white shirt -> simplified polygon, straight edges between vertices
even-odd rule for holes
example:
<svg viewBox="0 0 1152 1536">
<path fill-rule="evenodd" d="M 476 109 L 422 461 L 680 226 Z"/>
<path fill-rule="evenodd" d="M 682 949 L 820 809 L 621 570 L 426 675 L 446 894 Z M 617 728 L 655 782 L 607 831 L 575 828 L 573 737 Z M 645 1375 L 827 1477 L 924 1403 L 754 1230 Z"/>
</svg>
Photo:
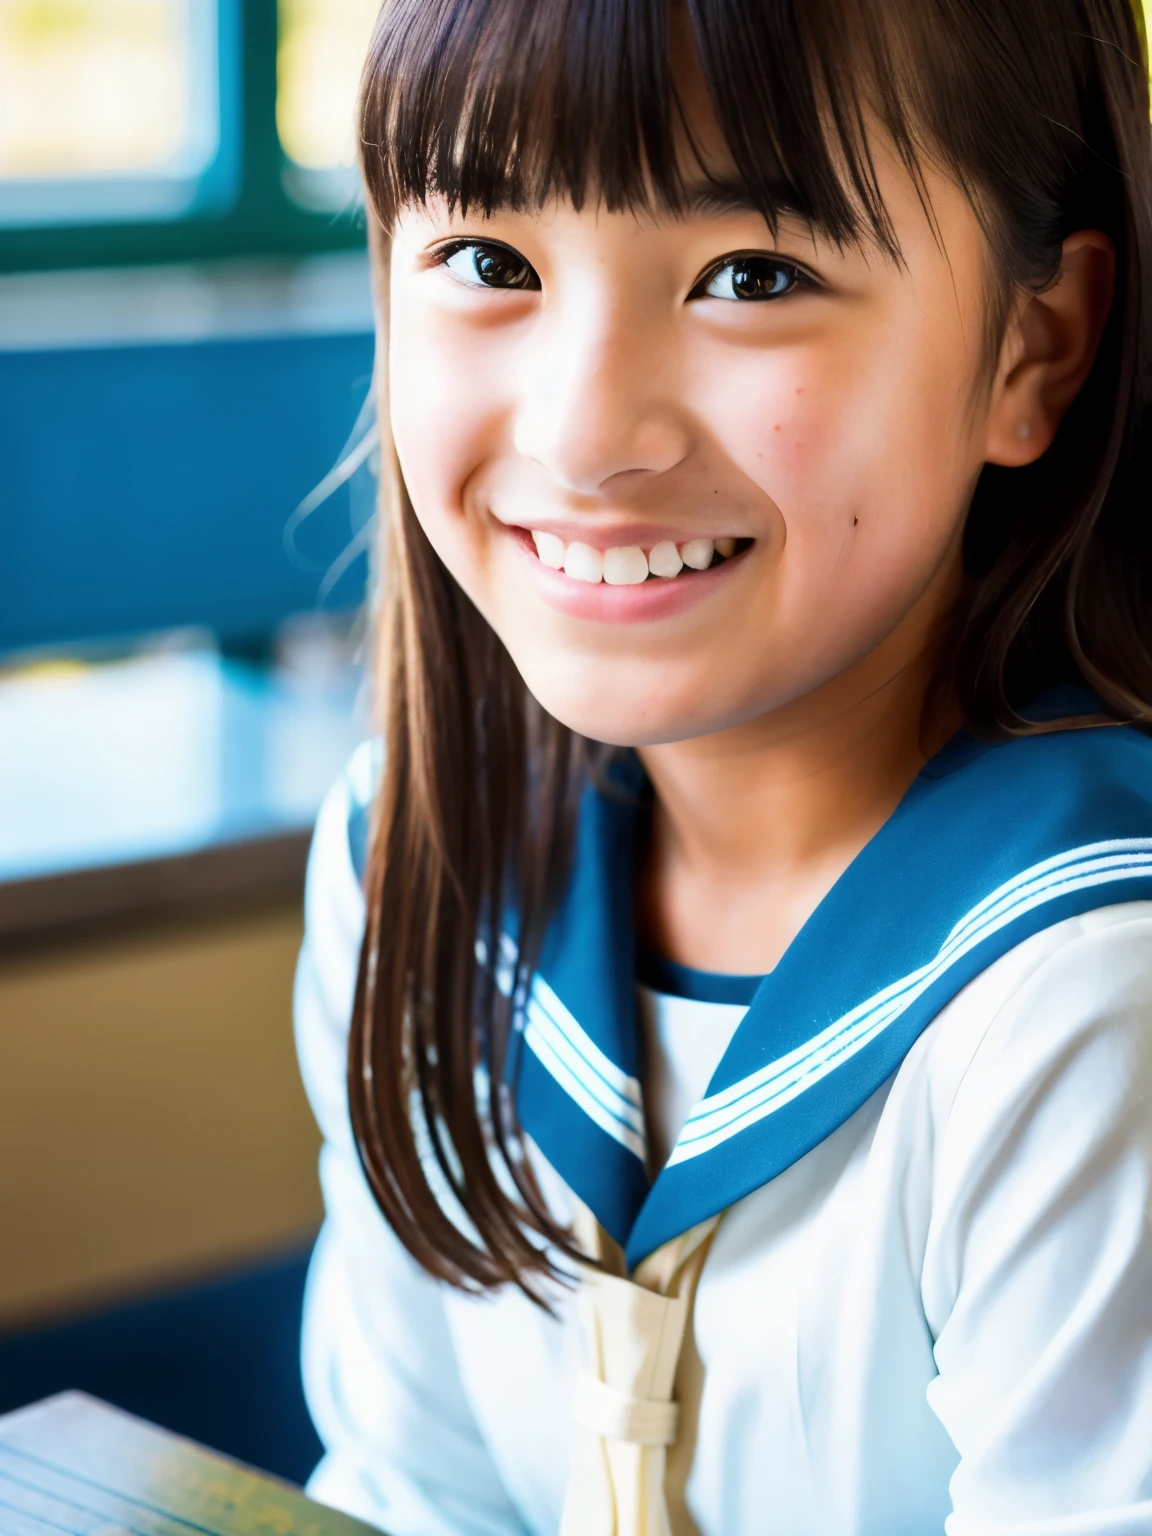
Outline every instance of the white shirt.
<svg viewBox="0 0 1152 1536">
<path fill-rule="evenodd" d="M 637 984 L 636 995 L 644 1064 L 643 1086 L 650 1178 L 663 1166 L 693 1107 L 699 1102 L 747 1010 L 747 1005 L 707 1001 L 657 990 L 654 986 Z"/>
<path fill-rule="evenodd" d="M 1152 1536 L 1152 902 L 1093 911 L 1037 934 L 991 966 L 943 1009 L 887 1084 L 821 1145 L 725 1214 L 696 1292 L 694 1329 L 705 1378 L 688 1504 L 702 1536 L 927 1536 Z M 307 1397 L 327 1452 L 308 1491 L 402 1536 L 549 1536 L 558 1529 L 571 1437 L 570 1406 L 580 1351 L 569 1292 L 556 1288 L 552 1318 L 511 1290 L 475 1300 L 427 1278 L 391 1235 L 366 1187 L 350 1137 L 345 1086 L 346 1040 L 364 912 L 347 841 L 348 784 L 341 782 L 322 809 L 309 872 L 306 939 L 297 982 L 297 1032 L 304 1080 L 326 1140 L 320 1166 L 327 1212 L 305 1295 L 304 1372 Z M 558 1218 L 568 1217 L 569 1191 L 545 1164 L 541 1183 Z"/>
</svg>

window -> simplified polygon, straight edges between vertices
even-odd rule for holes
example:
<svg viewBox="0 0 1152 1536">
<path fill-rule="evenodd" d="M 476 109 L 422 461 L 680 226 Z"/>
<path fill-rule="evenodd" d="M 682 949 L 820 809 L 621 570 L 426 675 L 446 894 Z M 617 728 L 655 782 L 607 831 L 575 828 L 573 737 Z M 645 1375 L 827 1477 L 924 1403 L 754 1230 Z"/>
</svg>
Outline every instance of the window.
<svg viewBox="0 0 1152 1536">
<path fill-rule="evenodd" d="M 371 300 L 354 164 L 357 87 L 378 0 L 0 0 L 0 330 L 0 459 L 4 464 L 0 534 L 0 655 L 75 645 L 120 645 L 141 634 L 189 626 L 212 631 L 231 646 L 260 649 L 284 618 L 311 608 L 334 559 L 345 574 L 329 606 L 351 608 L 363 594 L 364 567 L 345 552 L 364 519 L 344 491 L 302 530 L 296 565 L 284 553 L 284 524 L 338 457 L 368 390 L 373 364 Z"/>
<path fill-rule="evenodd" d="M 288 162 L 284 174 L 289 193 L 306 206 L 339 206 L 347 202 L 355 187 L 356 127 L 355 108 L 360 74 L 379 5 L 378 0 L 279 0 L 277 119 L 279 138 Z"/>
<path fill-rule="evenodd" d="M 198 260 L 230 256 L 296 256 L 363 245 L 354 163 L 356 91 L 378 0 L 0 0 L 0 271 Z"/>
<path fill-rule="evenodd" d="M 91 219 L 175 218 L 211 201 L 221 204 L 232 190 L 222 156 L 220 96 L 222 48 L 235 40 L 221 38 L 217 7 L 190 0 L 9 0 L 0 9 L 0 221 L 6 224 L 73 224 Z"/>
</svg>

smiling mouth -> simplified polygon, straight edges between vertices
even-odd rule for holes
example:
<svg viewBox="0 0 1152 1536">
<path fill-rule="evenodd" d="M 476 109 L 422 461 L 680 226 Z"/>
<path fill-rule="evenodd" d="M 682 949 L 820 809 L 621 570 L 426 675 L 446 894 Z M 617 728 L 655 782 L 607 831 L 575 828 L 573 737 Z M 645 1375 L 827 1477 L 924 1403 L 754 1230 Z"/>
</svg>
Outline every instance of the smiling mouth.
<svg viewBox="0 0 1152 1536">
<path fill-rule="evenodd" d="M 754 539 L 729 536 L 690 539 L 678 543 L 664 539 L 646 550 L 638 544 L 600 549 L 578 541 L 566 543 L 552 532 L 524 529 L 524 533 L 531 542 L 541 563 L 575 580 L 591 585 L 634 586 L 653 581 L 671 582 L 709 569 L 741 554 L 754 543 Z"/>
</svg>

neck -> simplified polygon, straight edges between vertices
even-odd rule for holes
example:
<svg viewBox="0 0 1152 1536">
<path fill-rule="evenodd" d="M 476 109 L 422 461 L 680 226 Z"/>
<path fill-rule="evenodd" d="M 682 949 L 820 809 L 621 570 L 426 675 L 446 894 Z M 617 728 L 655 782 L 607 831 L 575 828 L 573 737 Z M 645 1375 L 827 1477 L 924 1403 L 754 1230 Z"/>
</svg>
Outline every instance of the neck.
<svg viewBox="0 0 1152 1536">
<path fill-rule="evenodd" d="M 924 647 L 907 659 L 877 654 L 816 690 L 744 724 L 706 737 L 644 749 L 640 754 L 656 794 L 651 834 L 638 876 L 637 925 L 643 941 L 668 957 L 695 968 L 756 975 L 772 969 L 804 922 L 851 861 L 888 819 L 923 765 L 962 723 L 952 700 L 925 718 L 935 648 Z"/>
</svg>

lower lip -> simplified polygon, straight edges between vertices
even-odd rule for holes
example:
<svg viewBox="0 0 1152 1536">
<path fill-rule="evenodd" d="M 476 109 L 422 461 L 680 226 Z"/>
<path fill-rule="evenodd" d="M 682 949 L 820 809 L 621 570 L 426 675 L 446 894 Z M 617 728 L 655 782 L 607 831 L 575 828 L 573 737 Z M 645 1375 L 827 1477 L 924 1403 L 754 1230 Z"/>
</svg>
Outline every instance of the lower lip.
<svg viewBox="0 0 1152 1536">
<path fill-rule="evenodd" d="M 652 578 L 634 585 L 615 586 L 604 582 L 594 584 L 577 580 L 544 564 L 538 557 L 529 535 L 517 529 L 511 531 L 522 558 L 529 566 L 543 598 L 551 606 L 567 616 L 598 622 L 619 624 L 653 622 L 676 616 L 718 592 L 750 551 L 751 546 L 703 571 L 686 571 L 672 579 Z"/>
</svg>

